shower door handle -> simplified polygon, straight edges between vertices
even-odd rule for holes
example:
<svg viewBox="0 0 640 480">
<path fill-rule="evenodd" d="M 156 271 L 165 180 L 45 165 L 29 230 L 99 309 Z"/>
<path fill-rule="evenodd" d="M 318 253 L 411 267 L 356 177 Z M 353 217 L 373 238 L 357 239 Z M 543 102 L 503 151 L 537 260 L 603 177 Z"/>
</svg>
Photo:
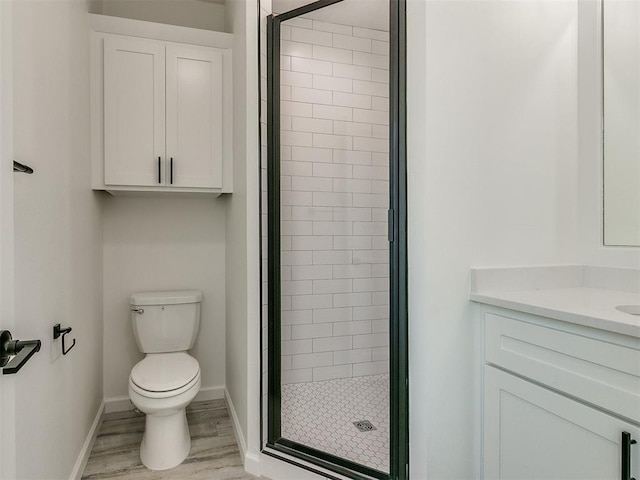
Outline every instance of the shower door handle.
<svg viewBox="0 0 640 480">
<path fill-rule="evenodd" d="M 395 238 L 395 210 L 391 209 L 388 209 L 388 242 L 394 242 Z"/>
</svg>

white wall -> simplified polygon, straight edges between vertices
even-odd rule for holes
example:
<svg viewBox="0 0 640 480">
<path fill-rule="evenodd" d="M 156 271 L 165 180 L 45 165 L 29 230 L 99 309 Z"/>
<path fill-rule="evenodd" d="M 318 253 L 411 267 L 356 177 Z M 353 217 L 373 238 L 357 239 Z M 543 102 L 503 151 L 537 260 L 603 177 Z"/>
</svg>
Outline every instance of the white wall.
<svg viewBox="0 0 640 480">
<path fill-rule="evenodd" d="M 408 76 L 409 307 L 411 479 L 480 478 L 480 329 L 469 301 L 469 267 L 567 263 L 580 261 L 578 248 L 577 61 L 577 1 L 531 2 L 408 0 Z"/>
<path fill-rule="evenodd" d="M 198 0 L 93 0 L 91 12 L 95 13 L 138 20 L 160 23 L 225 32 L 225 6 Z"/>
<path fill-rule="evenodd" d="M 219 394 L 225 383 L 225 210 L 222 200 L 213 198 L 143 197 L 109 197 L 104 202 L 104 390 L 106 400 L 128 398 L 128 377 L 133 365 L 144 356 L 138 349 L 133 336 L 129 311 L 129 295 L 138 291 L 183 290 L 197 289 L 203 292 L 199 337 L 191 354 L 199 361 L 202 374 L 202 389 L 217 388 Z"/>
<path fill-rule="evenodd" d="M 15 199 L 15 337 L 22 339 L 40 338 L 43 347 L 15 377 L 17 414 L 16 422 L 17 477 L 23 479 L 61 479 L 69 477 L 102 399 L 102 234 L 100 196 L 90 190 L 89 79 L 87 5 L 85 1 L 55 1 L 13 2 L 14 81 L 14 136 L 15 158 L 33 167 L 34 175 L 14 175 Z M 52 326 L 58 322 L 74 328 L 70 336 L 78 341 L 75 347 L 66 357 L 61 355 L 60 340 L 52 341 Z"/>
<path fill-rule="evenodd" d="M 104 224 L 104 294 L 105 394 L 109 408 L 120 408 L 127 405 L 128 389 L 128 376 L 133 365 L 143 357 L 136 345 L 132 333 L 128 309 L 129 295 L 136 291 L 178 289 L 200 289 L 204 294 L 200 332 L 192 353 L 199 361 L 202 373 L 202 389 L 213 395 L 220 395 L 225 384 L 225 268 L 225 198 L 204 198 L 155 197 L 108 197 L 105 203 Z M 92 12 L 146 21 L 220 31 L 225 31 L 225 5 L 192 0 L 102 0 L 92 2 Z M 120 400 L 124 403 L 109 403 Z"/>
<path fill-rule="evenodd" d="M 12 27 L 13 19 L 11 2 L 1 2 L 0 7 L 0 184 L 0 325 L 3 329 L 14 331 L 15 320 L 14 309 L 14 204 L 13 181 L 14 174 L 9 166 L 13 161 L 13 94 Z M 16 478 L 15 427 L 15 383 L 10 376 L 4 378 L 0 395 L 0 408 L 3 414 L 0 418 L 0 428 L 4 432 L 0 439 L 0 478 Z"/>
<path fill-rule="evenodd" d="M 246 443 L 247 427 L 247 353 L 247 311 L 247 186 L 246 182 L 247 166 L 247 146 L 246 142 L 247 122 L 247 105 L 246 88 L 247 80 L 246 63 L 247 59 L 246 18 L 247 2 L 231 2 L 227 8 L 227 29 L 234 33 L 234 61 L 233 65 L 234 105 L 233 141 L 234 153 L 234 193 L 226 199 L 227 213 L 227 319 L 226 341 L 228 346 L 226 360 L 226 387 L 236 413 L 241 433 Z"/>
<path fill-rule="evenodd" d="M 234 33 L 234 60 L 233 73 L 234 95 L 234 193 L 227 198 L 227 328 L 226 385 L 229 399 L 233 408 L 234 419 L 246 469 L 257 474 L 257 461 L 260 445 L 259 435 L 260 429 L 260 294 L 259 259 L 258 110 L 258 19 L 257 0 L 231 1 L 227 6 L 227 30 Z"/>
</svg>

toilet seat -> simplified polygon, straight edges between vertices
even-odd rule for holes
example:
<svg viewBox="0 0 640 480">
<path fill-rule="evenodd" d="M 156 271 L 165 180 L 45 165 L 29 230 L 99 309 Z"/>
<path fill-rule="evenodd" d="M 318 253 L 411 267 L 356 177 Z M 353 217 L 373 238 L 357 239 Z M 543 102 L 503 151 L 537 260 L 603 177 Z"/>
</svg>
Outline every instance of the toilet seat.
<svg viewBox="0 0 640 480">
<path fill-rule="evenodd" d="M 134 366 L 130 375 L 130 386 L 137 394 L 150 398 L 164 398 L 178 395 L 191 388 L 200 380 L 200 369 L 197 360 L 184 352 L 177 352 L 173 353 L 150 354 Z"/>
</svg>

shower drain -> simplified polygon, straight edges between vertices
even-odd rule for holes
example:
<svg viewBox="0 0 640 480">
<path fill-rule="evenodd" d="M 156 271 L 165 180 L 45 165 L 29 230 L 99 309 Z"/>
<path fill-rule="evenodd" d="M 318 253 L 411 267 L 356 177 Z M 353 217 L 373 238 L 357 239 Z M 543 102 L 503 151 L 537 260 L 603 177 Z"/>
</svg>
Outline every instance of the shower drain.
<svg viewBox="0 0 640 480">
<path fill-rule="evenodd" d="M 352 423 L 362 432 L 365 432 L 373 430 L 377 430 L 370 421 L 366 420 L 362 420 L 364 421 L 357 421 Z"/>
</svg>

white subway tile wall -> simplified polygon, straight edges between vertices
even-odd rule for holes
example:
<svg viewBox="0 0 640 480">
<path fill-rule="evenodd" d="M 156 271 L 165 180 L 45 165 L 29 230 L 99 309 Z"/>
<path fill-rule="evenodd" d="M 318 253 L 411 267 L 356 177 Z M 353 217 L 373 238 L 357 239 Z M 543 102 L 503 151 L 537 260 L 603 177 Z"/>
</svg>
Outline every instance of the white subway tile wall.
<svg viewBox="0 0 640 480">
<path fill-rule="evenodd" d="M 388 372 L 389 280 L 387 230 L 388 188 L 389 33 L 301 18 L 283 22 L 281 48 L 281 192 L 282 332 L 282 383 L 314 382 L 349 377 L 374 375 Z"/>
<path fill-rule="evenodd" d="M 282 301 L 281 326 L 282 431 L 285 437 L 384 471 L 389 471 L 388 392 L 389 271 L 386 229 L 389 164 L 387 150 L 377 140 L 388 140 L 388 67 L 374 63 L 388 54 L 388 33 L 296 17 L 282 26 L 281 100 L 281 218 L 283 230 L 281 260 Z M 268 340 L 267 159 L 267 90 L 266 11 L 261 2 L 260 37 L 261 84 L 262 286 L 262 340 L 263 444 L 268 440 Z M 374 422 L 378 430 L 353 436 L 353 411 Z"/>
</svg>

